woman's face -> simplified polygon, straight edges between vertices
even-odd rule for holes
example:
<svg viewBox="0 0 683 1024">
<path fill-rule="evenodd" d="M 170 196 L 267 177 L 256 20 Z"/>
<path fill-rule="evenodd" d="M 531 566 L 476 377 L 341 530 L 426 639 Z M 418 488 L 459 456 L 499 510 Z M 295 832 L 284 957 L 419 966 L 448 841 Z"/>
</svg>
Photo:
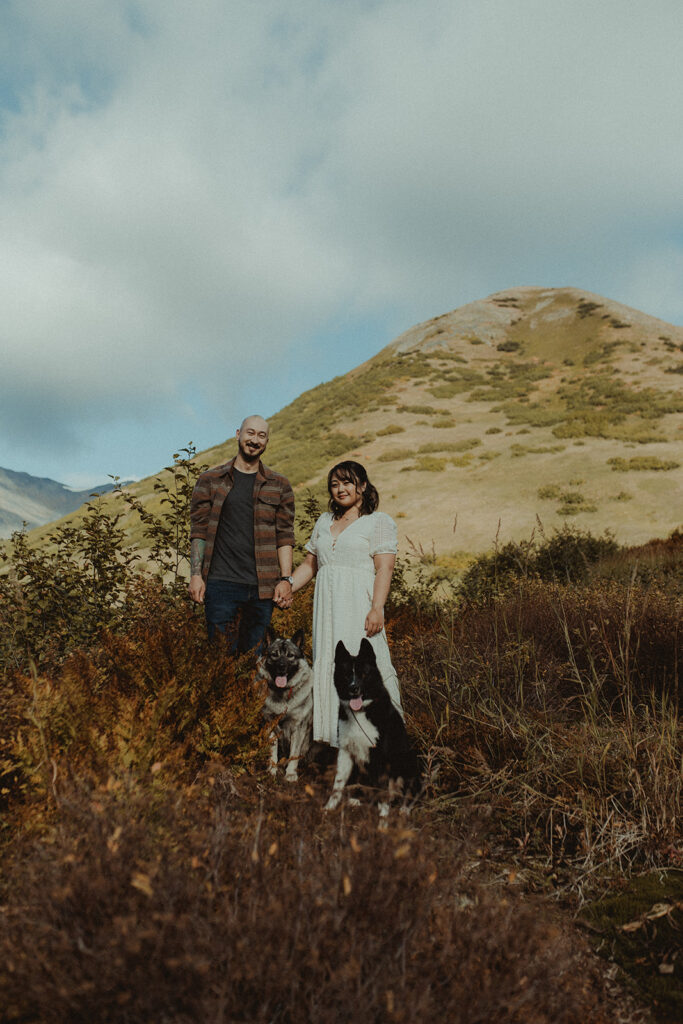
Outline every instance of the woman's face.
<svg viewBox="0 0 683 1024">
<path fill-rule="evenodd" d="M 352 480 L 341 479 L 334 474 L 330 481 L 330 493 L 331 497 L 336 504 L 344 510 L 348 510 L 354 507 L 360 509 L 362 502 L 363 492 L 365 488 L 364 485 L 359 486 Z"/>
</svg>

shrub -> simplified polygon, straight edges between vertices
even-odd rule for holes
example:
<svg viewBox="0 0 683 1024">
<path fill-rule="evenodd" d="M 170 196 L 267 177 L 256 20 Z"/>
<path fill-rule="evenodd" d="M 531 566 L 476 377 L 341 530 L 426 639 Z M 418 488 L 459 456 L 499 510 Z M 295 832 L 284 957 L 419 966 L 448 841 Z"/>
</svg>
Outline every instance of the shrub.
<svg viewBox="0 0 683 1024">
<path fill-rule="evenodd" d="M 386 436 L 399 433 L 404 432 L 405 428 L 401 426 L 394 424 L 390 424 L 385 427 L 377 431 L 377 436 Z"/>
<path fill-rule="evenodd" d="M 474 438 L 472 439 L 464 439 L 460 441 L 448 442 L 449 441 L 439 442 L 432 442 L 422 445 L 417 449 L 418 453 L 453 452 L 464 452 L 480 445 L 481 440 Z"/>
<path fill-rule="evenodd" d="M 538 578 L 545 581 L 576 582 L 588 580 L 590 568 L 601 560 L 613 555 L 618 549 L 617 543 L 609 533 L 597 538 L 587 532 L 565 526 L 540 542 L 533 540 L 519 543 L 511 542 L 491 552 L 478 556 L 464 574 L 457 589 L 458 596 L 469 602 L 488 601 L 515 588 L 521 580 Z"/>
<path fill-rule="evenodd" d="M 379 455 L 377 461 L 380 462 L 384 462 L 404 460 L 413 457 L 414 453 L 414 449 L 408 448 L 396 448 L 394 449 L 390 449 Z"/>
<path fill-rule="evenodd" d="M 551 537 L 543 539 L 536 552 L 534 568 L 542 580 L 558 580 L 564 582 L 575 582 L 588 579 L 590 568 L 602 560 L 615 554 L 618 549 L 618 544 L 609 532 L 597 537 L 588 532 L 566 526 L 554 532 Z"/>
<path fill-rule="evenodd" d="M 318 802 L 303 794 L 265 794 L 259 803 L 254 788 L 216 770 L 187 789 L 141 788 L 125 794 L 74 789 L 65 792 L 60 826 L 45 843 L 26 844 L 12 871 L 8 893 L 0 910 L 0 998 L 13 1019 L 85 1022 L 249 1020 L 254 1022 L 307 1020 L 325 1022 L 357 1019 L 359 1003 L 367 1020 L 449 1020 L 457 1024 L 492 1019 L 507 1024 L 521 1020 L 514 1008 L 532 998 L 537 1024 L 585 1024 L 597 997 L 574 983 L 575 957 L 571 942 L 536 905 L 525 906 L 511 894 L 504 899 L 468 879 L 463 845 L 447 834 L 426 839 L 403 827 L 378 832 L 371 812 L 357 812 L 352 832 L 334 816 L 322 819 Z"/>
<path fill-rule="evenodd" d="M 421 458 L 417 459 L 413 467 L 415 469 L 421 471 L 436 472 L 440 472 L 444 470 L 448 464 L 448 460 L 435 458 L 428 456 L 422 456 Z"/>
<path fill-rule="evenodd" d="M 656 456 L 636 456 L 628 459 L 617 457 L 613 457 L 607 460 L 607 464 L 611 466 L 613 471 L 625 472 L 632 471 L 669 471 L 678 468 L 680 464 L 673 460 L 663 460 Z"/>
<path fill-rule="evenodd" d="M 404 405 L 396 407 L 398 412 L 406 412 L 418 415 L 437 415 L 439 411 L 430 406 L 417 404 L 415 405 Z"/>
</svg>

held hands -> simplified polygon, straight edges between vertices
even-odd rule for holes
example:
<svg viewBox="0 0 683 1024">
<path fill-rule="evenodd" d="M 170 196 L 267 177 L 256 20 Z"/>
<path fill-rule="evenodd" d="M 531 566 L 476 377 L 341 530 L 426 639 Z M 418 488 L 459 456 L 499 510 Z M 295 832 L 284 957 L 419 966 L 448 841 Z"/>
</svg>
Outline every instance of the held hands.
<svg viewBox="0 0 683 1024">
<path fill-rule="evenodd" d="M 281 609 L 286 609 L 290 607 L 293 601 L 292 592 L 292 586 L 288 581 L 284 580 L 279 582 L 276 587 L 274 592 L 273 599 L 274 603 Z"/>
<path fill-rule="evenodd" d="M 201 575 L 192 575 L 188 586 L 190 598 L 197 603 L 203 603 L 206 589 L 206 585 Z"/>
<path fill-rule="evenodd" d="M 368 637 L 372 637 L 380 633 L 384 626 L 384 615 L 382 609 L 381 611 L 372 607 L 365 620 L 365 632 Z"/>
</svg>

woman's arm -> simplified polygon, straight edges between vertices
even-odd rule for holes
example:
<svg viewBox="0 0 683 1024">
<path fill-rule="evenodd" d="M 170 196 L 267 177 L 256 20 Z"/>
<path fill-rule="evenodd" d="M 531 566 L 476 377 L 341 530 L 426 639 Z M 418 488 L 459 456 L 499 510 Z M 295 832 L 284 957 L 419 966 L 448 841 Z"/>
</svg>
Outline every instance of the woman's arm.
<svg viewBox="0 0 683 1024">
<path fill-rule="evenodd" d="M 317 573 L 317 557 L 310 552 L 306 554 L 303 562 L 294 571 L 293 576 L 292 593 L 301 589 L 309 583 Z"/>
<path fill-rule="evenodd" d="M 365 630 L 367 636 L 371 637 L 381 632 L 384 626 L 384 606 L 389 593 L 396 556 L 392 553 L 375 554 L 373 558 L 375 566 L 375 575 L 371 610 L 366 617 Z"/>
</svg>

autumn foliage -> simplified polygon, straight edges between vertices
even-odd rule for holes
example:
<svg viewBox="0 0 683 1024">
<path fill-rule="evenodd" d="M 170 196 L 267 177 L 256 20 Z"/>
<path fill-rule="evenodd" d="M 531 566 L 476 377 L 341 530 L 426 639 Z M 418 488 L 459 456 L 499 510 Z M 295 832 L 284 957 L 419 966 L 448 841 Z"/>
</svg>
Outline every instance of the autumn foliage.
<svg viewBox="0 0 683 1024">
<path fill-rule="evenodd" d="M 682 560 L 677 538 L 650 554 L 604 549 L 581 579 L 508 570 L 504 586 L 483 587 L 436 602 L 428 579 L 399 573 L 388 628 L 411 735 L 424 764 L 424 796 L 408 819 L 397 814 L 383 832 L 371 803 L 324 814 L 331 769 L 311 763 L 295 787 L 266 772 L 267 740 L 251 656 L 234 661 L 223 644 L 207 645 L 201 614 L 183 594 L 180 499 L 149 523 L 162 572 L 140 573 L 116 529 L 94 502 L 86 532 L 56 536 L 51 549 L 31 550 L 21 536 L 7 552 L 8 573 L 0 577 L 2 688 L 0 692 L 0 1016 L 1 1022 L 304 1021 L 602 1022 L 615 1019 L 613 998 L 583 938 L 566 922 L 583 901 L 612 889 L 630 872 L 681 865 L 680 594 L 671 568 Z M 289 636 L 302 625 L 310 640 L 311 594 L 305 592 L 274 624 Z M 182 485 L 190 490 L 189 460 L 177 460 Z M 491 563 L 481 563 L 480 579 L 491 579 Z M 647 579 L 637 569 L 639 557 L 649 565 Z"/>
</svg>

